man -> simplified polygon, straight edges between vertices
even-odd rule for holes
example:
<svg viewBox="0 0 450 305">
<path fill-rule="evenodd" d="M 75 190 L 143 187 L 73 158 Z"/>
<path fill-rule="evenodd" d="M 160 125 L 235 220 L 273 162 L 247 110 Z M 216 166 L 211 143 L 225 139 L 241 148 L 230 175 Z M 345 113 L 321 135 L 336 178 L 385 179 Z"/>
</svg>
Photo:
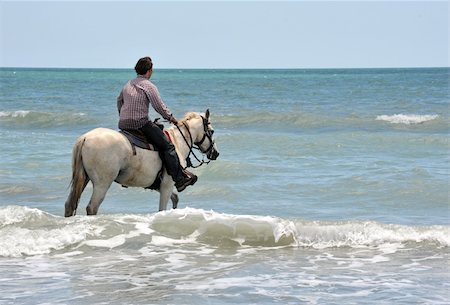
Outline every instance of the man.
<svg viewBox="0 0 450 305">
<path fill-rule="evenodd" d="M 153 71 L 153 65 L 150 57 L 140 58 L 135 67 L 135 70 L 137 74 L 136 78 L 127 82 L 117 99 L 117 105 L 120 117 L 118 125 L 120 129 L 131 130 L 139 130 L 143 132 L 147 138 L 156 148 L 160 153 L 162 159 L 168 173 L 172 178 L 178 191 L 182 192 L 187 186 L 192 185 L 197 181 L 197 176 L 184 170 L 181 166 L 174 146 L 166 137 L 163 131 L 148 118 L 149 104 L 165 119 L 174 124 L 178 122 L 164 103 L 159 94 L 157 87 L 150 81 Z"/>
</svg>

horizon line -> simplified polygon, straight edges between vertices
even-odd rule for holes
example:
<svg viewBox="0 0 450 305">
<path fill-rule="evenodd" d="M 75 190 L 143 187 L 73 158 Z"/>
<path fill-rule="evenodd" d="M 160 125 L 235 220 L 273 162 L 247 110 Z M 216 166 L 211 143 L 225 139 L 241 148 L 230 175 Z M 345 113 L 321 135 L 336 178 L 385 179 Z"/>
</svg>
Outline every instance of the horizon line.
<svg viewBox="0 0 450 305">
<path fill-rule="evenodd" d="M 272 67 L 270 68 L 262 67 L 248 68 L 250 67 L 242 68 L 238 67 L 216 68 L 212 67 L 204 68 L 182 68 L 178 67 L 158 68 L 153 69 L 156 70 L 334 70 L 357 69 L 435 69 L 450 68 L 450 64 L 449 66 L 400 66 L 366 67 L 298 67 L 288 68 L 282 67 L 276 68 Z M 43 66 L 29 67 L 1 66 L 0 69 L 53 69 L 57 70 L 58 69 L 63 70 L 61 69 L 98 70 L 134 70 L 133 68 L 113 67 L 47 67 Z"/>
</svg>

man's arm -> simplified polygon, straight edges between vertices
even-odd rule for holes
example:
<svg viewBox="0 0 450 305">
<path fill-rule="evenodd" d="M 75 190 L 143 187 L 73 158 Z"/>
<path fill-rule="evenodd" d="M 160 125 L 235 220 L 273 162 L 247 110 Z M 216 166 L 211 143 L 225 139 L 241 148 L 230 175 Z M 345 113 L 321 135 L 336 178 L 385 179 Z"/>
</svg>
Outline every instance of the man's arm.
<svg viewBox="0 0 450 305">
<path fill-rule="evenodd" d="M 122 106 L 124 102 L 123 97 L 123 92 L 122 90 L 117 98 L 117 106 L 119 114 L 120 116 L 120 113 Z"/>
<path fill-rule="evenodd" d="M 146 88 L 148 89 L 147 96 L 152 106 L 155 110 L 157 112 L 165 119 L 169 121 L 174 123 L 177 122 L 168 108 L 162 100 L 160 96 L 159 92 L 156 86 L 152 84 L 151 84 Z"/>
</svg>

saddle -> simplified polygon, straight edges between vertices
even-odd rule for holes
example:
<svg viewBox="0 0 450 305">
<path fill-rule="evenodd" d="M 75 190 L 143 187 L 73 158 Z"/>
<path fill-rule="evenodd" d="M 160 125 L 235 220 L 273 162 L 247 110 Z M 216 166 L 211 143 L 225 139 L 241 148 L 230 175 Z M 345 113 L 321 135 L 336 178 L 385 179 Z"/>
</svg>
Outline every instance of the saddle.
<svg viewBox="0 0 450 305">
<path fill-rule="evenodd" d="M 156 147 L 151 143 L 149 142 L 142 131 L 138 130 L 120 130 L 119 132 L 125 136 L 129 141 L 132 147 L 133 151 L 133 155 L 136 155 L 136 150 L 135 148 L 136 146 L 143 149 L 154 151 L 158 151 Z M 168 132 L 164 130 L 164 133 L 170 142 L 172 142 L 172 141 Z M 163 131 L 163 128 L 161 124 L 160 127 Z"/>
<path fill-rule="evenodd" d="M 132 147 L 133 155 L 136 155 L 136 146 L 143 149 L 154 151 L 158 151 L 154 145 L 148 141 L 143 132 L 139 130 L 119 130 L 120 133 L 126 137 L 129 141 Z M 162 179 L 162 175 L 164 167 L 164 165 L 158 173 L 156 178 L 154 182 L 151 186 L 146 187 L 146 189 L 159 190 Z M 164 131 L 164 133 L 170 142 L 173 142 L 168 132 L 164 128 L 162 124 L 157 123 L 157 120 L 155 120 L 154 124 L 157 124 L 160 129 Z M 128 187 L 123 185 L 121 186 L 126 188 Z"/>
</svg>

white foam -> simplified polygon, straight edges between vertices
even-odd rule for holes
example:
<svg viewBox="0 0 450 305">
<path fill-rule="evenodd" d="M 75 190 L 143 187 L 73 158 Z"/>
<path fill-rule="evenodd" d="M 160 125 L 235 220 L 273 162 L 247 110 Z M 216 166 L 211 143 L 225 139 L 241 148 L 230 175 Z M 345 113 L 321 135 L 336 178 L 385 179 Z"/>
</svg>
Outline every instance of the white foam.
<svg viewBox="0 0 450 305">
<path fill-rule="evenodd" d="M 0 111 L 0 117 L 11 117 L 13 118 L 22 117 L 22 118 L 27 116 L 30 112 L 31 111 L 23 110 L 19 110 L 17 111 Z"/>
<path fill-rule="evenodd" d="M 68 257 L 72 257 L 84 254 L 84 252 L 82 251 L 70 251 L 72 252 L 68 252 L 60 254 L 55 255 L 55 257 L 64 258 Z"/>
<path fill-rule="evenodd" d="M 0 111 L 0 120 L 6 122 L 13 124 L 22 124 L 34 126 L 51 127 L 63 125 L 65 126 L 74 124 L 78 124 L 86 122 L 90 122 L 93 120 L 88 114 L 80 112 L 77 113 L 69 112 L 60 113 L 56 112 L 44 112 L 38 111 L 20 110 L 15 111 Z"/>
<path fill-rule="evenodd" d="M 75 244 L 85 239 L 90 232 L 90 227 L 74 226 L 70 228 L 65 227 L 58 229 L 59 228 L 45 229 L 31 229 L 12 227 L 7 227 L 0 229 L 0 256 L 12 257 L 16 257 L 24 255 L 33 255 L 50 253 L 53 250 L 61 249 L 67 246 Z"/>
<path fill-rule="evenodd" d="M 88 240 L 82 243 L 84 244 L 93 247 L 100 247 L 109 248 L 111 249 L 119 246 L 124 244 L 126 240 L 126 235 L 121 234 L 108 239 L 102 239 Z"/>
<path fill-rule="evenodd" d="M 45 254 L 71 246 L 78 244 L 91 236 L 97 236 L 105 229 L 100 225 L 95 223 L 95 218 L 77 216 L 69 219 L 52 215 L 41 210 L 18 206 L 8 206 L 0 209 L 0 256 L 11 257 L 16 257 L 24 255 L 34 255 Z"/>
<path fill-rule="evenodd" d="M 425 243 L 429 246 L 441 248 L 450 246 L 450 226 L 423 226 L 391 225 L 374 222 L 348 221 L 333 222 L 329 221 L 313 221 L 291 220 L 268 216 L 246 215 L 233 215 L 189 208 L 167 211 L 151 215 L 103 215 L 94 217 L 82 216 L 67 218 L 52 215 L 37 209 L 17 206 L 0 207 L 0 256 L 17 256 L 43 254 L 71 246 L 70 252 L 83 246 L 106 248 L 114 248 L 126 244 L 129 240 L 142 235 L 149 235 L 138 240 L 147 242 L 148 246 L 171 247 L 181 244 L 196 244 L 200 246 L 238 247 L 240 252 L 261 247 L 275 248 L 284 247 L 309 247 L 319 249 L 342 247 L 377 249 L 382 254 L 374 259 L 385 260 L 387 256 L 415 243 Z"/>
<path fill-rule="evenodd" d="M 37 209 L 33 209 L 26 207 L 12 206 L 8 206 L 0 209 L 0 227 L 13 224 L 22 222 L 29 218 L 36 217 L 41 217 L 45 213 Z"/>
<path fill-rule="evenodd" d="M 234 287 L 249 287 L 253 288 L 257 287 L 272 288 L 280 287 L 281 281 L 273 279 L 270 275 L 259 275 L 257 276 L 229 277 L 213 279 L 208 279 L 204 281 L 200 281 L 192 283 L 181 283 L 176 285 L 176 289 L 183 290 L 191 290 L 200 291 L 205 290 L 209 291 L 218 290 L 223 290 Z"/>
<path fill-rule="evenodd" d="M 180 244 L 184 244 L 195 243 L 195 239 L 194 238 L 190 238 L 174 239 L 162 236 L 155 235 L 153 236 L 152 237 L 151 244 L 157 246 L 171 246 Z"/>
<path fill-rule="evenodd" d="M 170 226 L 170 233 L 173 234 L 178 228 L 179 238 L 190 237 L 191 242 L 193 238 L 198 242 L 211 242 L 215 244 L 221 240 L 227 240 L 232 241 L 241 246 L 263 246 L 270 247 L 291 246 L 310 247 L 320 249 L 335 247 L 378 247 L 381 252 L 385 254 L 395 253 L 399 249 L 403 247 L 405 243 L 412 242 L 420 243 L 424 242 L 433 243 L 440 247 L 446 247 L 450 245 L 450 228 L 446 226 L 419 227 L 415 226 L 390 225 L 373 222 L 345 221 L 340 222 L 310 221 L 294 221 L 267 216 L 245 215 L 232 215 L 190 208 L 168 211 L 156 215 L 154 224 L 162 223 L 155 228 L 156 233 L 165 233 L 165 228 Z M 174 242 L 172 239 L 167 240 L 163 238 L 162 243 Z M 156 238 L 153 242 L 159 242 Z"/>
<path fill-rule="evenodd" d="M 150 229 L 148 224 L 146 223 L 137 223 L 136 222 L 135 227 L 140 234 L 149 235 L 155 231 L 151 229 Z"/>
<path fill-rule="evenodd" d="M 395 114 L 393 115 L 380 115 L 376 117 L 376 120 L 385 121 L 394 124 L 404 124 L 408 125 L 413 124 L 419 124 L 436 119 L 439 116 L 435 114 L 431 115 L 407 114 Z"/>
<path fill-rule="evenodd" d="M 446 226 L 419 227 L 396 225 L 387 225 L 374 222 L 314 222 L 312 223 L 299 223 L 297 226 L 299 236 L 297 237 L 298 245 L 322 249 L 332 247 L 347 247 L 374 246 L 379 247 L 382 252 L 387 253 L 395 253 L 397 249 L 402 247 L 402 243 L 413 242 L 419 243 L 424 242 L 436 243 L 440 246 L 446 247 L 450 246 L 450 227 Z"/>
</svg>

